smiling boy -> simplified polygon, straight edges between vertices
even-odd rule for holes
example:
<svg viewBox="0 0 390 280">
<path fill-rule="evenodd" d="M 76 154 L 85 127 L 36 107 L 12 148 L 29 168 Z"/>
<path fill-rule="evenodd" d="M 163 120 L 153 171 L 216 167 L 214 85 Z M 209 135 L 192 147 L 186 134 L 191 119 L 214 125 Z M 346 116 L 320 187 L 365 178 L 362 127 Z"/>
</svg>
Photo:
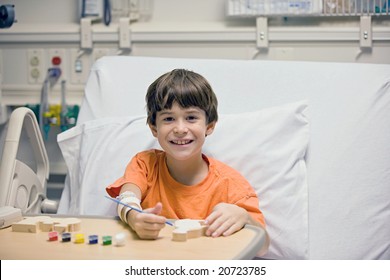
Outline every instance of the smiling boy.
<svg viewBox="0 0 390 280">
<path fill-rule="evenodd" d="M 202 148 L 207 136 L 212 134 L 218 120 L 217 105 L 217 99 L 211 87 L 206 79 L 197 73 L 182 69 L 176 69 L 161 76 L 149 86 L 146 97 L 147 107 L 147 122 L 153 135 L 158 141 L 163 150 L 149 150 L 141 152 L 134 156 L 126 168 L 125 174 L 105 189 L 113 197 L 118 196 L 121 202 L 143 210 L 143 214 L 118 204 L 118 216 L 125 222 L 143 239 L 156 239 L 160 231 L 165 225 L 167 219 L 202 219 L 209 225 L 206 234 L 213 237 L 228 236 L 241 229 L 246 224 L 265 227 L 264 217 L 258 206 L 258 199 L 252 187 L 236 170 L 217 160 L 202 154 Z"/>
</svg>

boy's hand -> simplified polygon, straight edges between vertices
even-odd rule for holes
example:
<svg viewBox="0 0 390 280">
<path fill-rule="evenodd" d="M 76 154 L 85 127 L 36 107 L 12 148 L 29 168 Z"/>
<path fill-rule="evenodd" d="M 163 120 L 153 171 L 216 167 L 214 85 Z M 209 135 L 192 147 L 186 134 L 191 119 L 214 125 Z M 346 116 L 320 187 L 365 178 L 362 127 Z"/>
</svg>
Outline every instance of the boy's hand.
<svg viewBox="0 0 390 280">
<path fill-rule="evenodd" d="M 134 211 L 130 211 L 127 217 L 127 221 L 130 226 L 137 234 L 141 239 L 157 239 L 159 234 L 160 230 L 165 227 L 166 218 L 162 216 L 158 216 L 162 210 L 162 203 L 158 203 L 152 208 L 144 209 L 142 213 Z"/>
<path fill-rule="evenodd" d="M 228 236 L 243 228 L 243 226 L 247 223 L 249 219 L 249 215 L 246 210 L 238 206 L 233 204 L 223 203 L 218 203 L 214 208 L 212 212 L 206 219 L 206 224 L 209 226 L 206 232 L 207 236 L 217 237 L 221 236 Z"/>
</svg>

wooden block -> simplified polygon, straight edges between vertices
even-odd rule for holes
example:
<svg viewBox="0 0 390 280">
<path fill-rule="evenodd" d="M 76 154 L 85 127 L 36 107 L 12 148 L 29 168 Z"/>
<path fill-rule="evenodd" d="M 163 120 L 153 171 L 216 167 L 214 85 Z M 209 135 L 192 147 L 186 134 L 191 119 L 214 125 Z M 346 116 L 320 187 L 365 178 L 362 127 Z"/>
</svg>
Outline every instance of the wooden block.
<svg viewBox="0 0 390 280">
<path fill-rule="evenodd" d="M 37 216 L 35 217 L 31 217 L 31 219 L 33 219 L 37 221 L 38 223 L 39 230 L 43 232 L 49 232 L 54 230 L 54 221 L 51 217 L 47 216 Z"/>
<path fill-rule="evenodd" d="M 45 232 L 56 231 L 60 233 L 67 232 L 81 231 L 81 220 L 76 218 L 54 218 L 47 216 L 36 216 L 34 217 L 28 217 L 18 222 L 12 224 L 12 231 L 17 232 L 26 232 L 35 233 L 40 231 Z"/>
<path fill-rule="evenodd" d="M 187 241 L 187 239 L 196 238 L 203 236 L 204 236 L 207 228 L 203 221 L 197 220 L 185 219 L 181 219 L 183 220 L 177 220 L 174 224 L 175 228 L 172 233 L 172 240 L 175 241 Z"/>
<path fill-rule="evenodd" d="M 66 224 L 55 224 L 54 227 L 54 231 L 56 231 L 60 233 L 63 233 L 68 231 L 68 225 Z"/>
<path fill-rule="evenodd" d="M 68 225 L 68 231 L 71 232 L 80 231 L 81 229 L 81 220 L 76 218 L 65 218 L 63 221 L 63 223 Z"/>
<path fill-rule="evenodd" d="M 33 219 L 27 218 L 20 221 L 12 224 L 12 231 L 17 232 L 23 232 L 34 233 L 38 232 L 39 228 L 39 222 Z"/>
<path fill-rule="evenodd" d="M 35 233 L 42 230 L 42 224 L 48 222 L 50 222 L 51 218 L 47 216 L 38 216 L 34 217 L 28 217 L 18 222 L 12 224 L 12 231 L 19 232 L 26 232 Z M 47 226 L 45 226 L 46 230 Z"/>
<path fill-rule="evenodd" d="M 51 221 L 48 222 L 44 222 L 40 224 L 40 230 L 44 232 L 50 232 L 54 230 L 54 226 L 53 222 L 49 222 Z"/>
</svg>

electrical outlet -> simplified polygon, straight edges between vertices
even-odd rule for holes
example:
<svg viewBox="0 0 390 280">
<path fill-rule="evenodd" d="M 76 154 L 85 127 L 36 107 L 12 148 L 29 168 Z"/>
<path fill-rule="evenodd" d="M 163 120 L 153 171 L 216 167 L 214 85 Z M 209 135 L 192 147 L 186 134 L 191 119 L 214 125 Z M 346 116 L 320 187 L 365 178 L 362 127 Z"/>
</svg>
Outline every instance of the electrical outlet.
<svg viewBox="0 0 390 280">
<path fill-rule="evenodd" d="M 94 48 L 92 54 L 92 63 L 96 62 L 99 59 L 105 56 L 109 55 L 109 49 L 103 48 Z"/>
<path fill-rule="evenodd" d="M 42 49 L 31 49 L 27 50 L 27 64 L 28 82 L 31 84 L 40 84 L 44 82 L 45 77 L 46 73 L 45 69 L 44 50 Z"/>
<path fill-rule="evenodd" d="M 60 79 L 66 79 L 66 70 L 65 68 L 67 59 L 66 58 L 66 53 L 65 49 L 49 49 L 48 52 L 47 60 L 48 62 L 48 67 L 56 67 L 61 69 L 61 75 Z"/>
<path fill-rule="evenodd" d="M 90 62 L 90 54 L 81 51 L 81 52 L 77 49 L 72 49 L 70 53 L 70 79 L 72 84 L 85 84 L 88 78 L 88 77 L 90 70 L 91 63 Z"/>
</svg>

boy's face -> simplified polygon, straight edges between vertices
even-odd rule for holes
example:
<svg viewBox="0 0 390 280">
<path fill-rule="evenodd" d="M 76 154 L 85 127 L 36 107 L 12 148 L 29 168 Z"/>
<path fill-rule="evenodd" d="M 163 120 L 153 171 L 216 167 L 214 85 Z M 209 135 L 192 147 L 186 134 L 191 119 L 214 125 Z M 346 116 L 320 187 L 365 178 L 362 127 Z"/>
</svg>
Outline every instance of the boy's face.
<svg viewBox="0 0 390 280">
<path fill-rule="evenodd" d="M 205 141 L 205 137 L 213 132 L 215 125 L 215 123 L 206 124 L 206 115 L 204 111 L 197 107 L 182 108 L 175 102 L 170 109 L 163 110 L 157 113 L 156 118 L 156 126 L 149 125 L 154 136 L 158 139 L 159 143 L 170 158 L 178 160 L 188 160 L 201 157 L 202 147 Z"/>
</svg>

